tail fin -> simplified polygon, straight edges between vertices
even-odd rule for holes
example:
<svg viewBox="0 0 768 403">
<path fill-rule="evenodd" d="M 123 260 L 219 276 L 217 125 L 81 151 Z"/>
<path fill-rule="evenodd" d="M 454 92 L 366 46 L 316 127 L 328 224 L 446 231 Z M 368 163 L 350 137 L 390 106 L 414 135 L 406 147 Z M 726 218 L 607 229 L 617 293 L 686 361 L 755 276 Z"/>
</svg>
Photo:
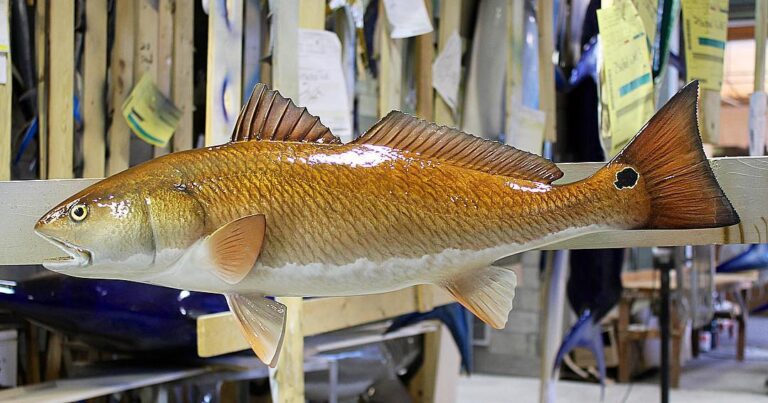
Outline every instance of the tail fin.
<svg viewBox="0 0 768 403">
<path fill-rule="evenodd" d="M 698 81 L 688 84 L 654 115 L 636 137 L 610 162 L 630 165 L 637 169 L 644 178 L 646 188 L 651 198 L 651 216 L 645 228 L 670 229 L 707 228 L 728 226 L 739 223 L 739 217 L 717 182 L 703 151 L 697 119 Z"/>
</svg>

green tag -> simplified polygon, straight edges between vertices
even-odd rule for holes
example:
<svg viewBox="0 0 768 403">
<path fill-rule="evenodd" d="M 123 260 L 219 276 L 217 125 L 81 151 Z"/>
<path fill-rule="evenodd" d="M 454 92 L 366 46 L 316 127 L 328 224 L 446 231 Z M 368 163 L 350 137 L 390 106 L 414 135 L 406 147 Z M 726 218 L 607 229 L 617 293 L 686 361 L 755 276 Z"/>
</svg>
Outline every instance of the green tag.
<svg viewBox="0 0 768 403">
<path fill-rule="evenodd" d="M 145 74 L 132 90 L 122 107 L 122 113 L 128 125 L 134 134 L 149 144 L 160 147 L 166 146 L 173 135 L 179 122 L 182 112 L 167 98 L 157 88 L 149 75 Z"/>
</svg>

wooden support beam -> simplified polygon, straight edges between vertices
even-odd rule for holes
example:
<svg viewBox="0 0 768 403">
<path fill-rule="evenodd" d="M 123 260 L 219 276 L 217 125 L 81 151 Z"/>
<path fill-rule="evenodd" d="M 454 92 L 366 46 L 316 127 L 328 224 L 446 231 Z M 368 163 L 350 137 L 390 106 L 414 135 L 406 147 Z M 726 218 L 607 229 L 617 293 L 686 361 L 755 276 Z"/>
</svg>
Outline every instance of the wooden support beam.
<svg viewBox="0 0 768 403">
<path fill-rule="evenodd" d="M 768 157 L 711 158 L 710 164 L 722 187 L 739 214 L 742 222 L 738 225 L 726 228 L 687 230 L 631 230 L 609 231 L 586 235 L 549 246 L 543 249 L 612 248 L 658 246 L 673 246 L 701 244 L 730 244 L 763 243 L 768 239 L 768 204 L 764 202 L 765 191 L 768 187 Z M 34 234 L 32 229 L 36 220 L 52 207 L 73 194 L 94 183 L 96 179 L 77 179 L 73 180 L 41 181 L 0 181 L 0 234 L 16 234 L 12 237 L 0 237 L 0 265 L 40 264 L 44 258 L 58 256 L 60 251 Z M 567 183 L 589 176 L 604 165 L 600 163 L 558 164 L 566 175 L 557 183 Z"/>
<path fill-rule="evenodd" d="M 360 296 L 304 299 L 301 326 L 304 336 L 310 336 L 391 318 L 407 313 L 419 311 L 416 286 L 388 293 Z M 198 345 L 198 354 L 202 357 L 210 357 L 250 348 L 240 331 L 233 315 L 228 312 L 199 316 L 197 323 Z M 453 302 L 453 298 L 446 291 L 435 286 L 426 286 L 434 296 L 434 307 Z M 328 312 L 334 312 L 330 317 Z"/>
<path fill-rule="evenodd" d="M 73 113 L 74 75 L 74 2 L 68 1 L 50 1 L 49 6 L 50 15 L 56 18 L 49 18 L 50 46 L 49 50 L 50 60 L 55 61 L 49 64 L 49 73 L 50 91 L 48 111 L 49 135 L 48 164 L 48 177 L 57 179 L 73 177 L 74 122 Z"/>
<path fill-rule="evenodd" d="M 455 0 L 441 0 L 439 11 L 438 42 L 438 54 L 443 50 L 453 32 L 460 32 L 462 2 Z M 451 109 L 438 93 L 434 91 L 434 121 L 439 124 L 454 127 L 458 127 L 458 123 L 455 118 Z"/>
<path fill-rule="evenodd" d="M 0 180 L 11 180 L 11 166 L 12 144 L 11 146 L 12 128 L 12 84 L 11 53 L 8 48 L 8 50 L 4 52 L 6 64 L 2 67 L 6 70 L 2 73 L 6 78 L 6 83 L 0 85 Z M 6 19 L 1 26 L 10 27 L 10 0 L 0 0 L 0 7 L 3 7 L 2 14 Z M 0 35 L 10 39 L 9 32 L 0 33 Z"/>
<path fill-rule="evenodd" d="M 112 175 L 129 168 L 131 131 L 124 119 L 121 112 L 123 102 L 129 95 L 133 85 L 133 54 L 135 37 L 134 33 L 135 25 L 135 9 L 132 0 L 115 0 L 115 37 L 111 57 L 111 78 L 110 111 L 112 118 L 108 132 L 109 150 L 109 157 L 107 163 L 107 174 Z"/>
<path fill-rule="evenodd" d="M 86 29 L 84 43 L 83 78 L 83 100 L 82 104 L 83 128 L 83 152 L 84 158 L 83 177 L 90 178 L 99 178 L 105 175 L 105 161 L 106 151 L 105 136 L 106 112 L 105 101 L 107 54 L 107 0 L 87 0 L 85 4 Z"/>
<path fill-rule="evenodd" d="M 174 49 L 174 29 L 176 6 L 175 0 L 158 0 L 158 7 L 157 11 L 158 21 L 157 52 L 156 74 L 157 76 L 156 84 L 161 93 L 172 100 L 172 78 L 174 67 L 173 53 Z M 171 151 L 173 142 L 171 141 L 164 147 L 154 147 L 154 157 L 165 155 Z"/>
<path fill-rule="evenodd" d="M 416 67 L 416 113 L 418 117 L 428 120 L 432 120 L 434 112 L 434 96 L 432 72 L 432 65 L 435 56 L 434 39 L 434 31 L 415 37 Z M 432 0 L 425 0 L 425 5 L 430 21 L 433 21 Z"/>
<path fill-rule="evenodd" d="M 207 145 L 222 144 L 228 142 L 235 124 L 241 106 L 242 94 L 241 74 L 242 70 L 243 0 L 233 0 L 228 2 L 210 1 L 208 39 L 206 106 L 205 141 Z"/>
<path fill-rule="evenodd" d="M 181 151 L 193 148 L 194 133 L 193 128 L 194 96 L 194 14 L 195 0 L 176 0 L 174 22 L 173 57 L 173 71 L 172 90 L 174 103 L 182 113 L 176 132 L 173 138 L 173 151 Z"/>
<path fill-rule="evenodd" d="M 48 23 L 47 19 L 48 11 L 48 0 L 37 0 L 35 7 L 35 44 L 36 50 L 36 74 L 38 118 L 38 144 L 39 156 L 38 163 L 40 179 L 46 179 L 48 175 L 48 96 L 49 89 L 48 80 Z"/>
<path fill-rule="evenodd" d="M 546 113 L 544 136 L 545 141 L 556 142 L 556 101 L 554 67 L 552 59 L 554 53 L 553 26 L 553 17 L 554 13 L 552 0 L 537 0 L 538 45 L 539 92 L 539 109 Z"/>
<path fill-rule="evenodd" d="M 384 3 L 380 1 L 379 6 L 379 17 L 377 31 L 380 51 L 379 68 L 379 116 L 382 117 L 393 110 L 402 110 L 402 98 L 403 68 L 402 57 L 403 39 L 392 39 L 390 35 L 390 28 L 386 18 Z"/>
<path fill-rule="evenodd" d="M 134 0 L 136 17 L 134 21 L 135 25 L 134 31 L 135 37 L 135 43 L 133 59 L 134 67 L 134 83 L 138 83 L 145 75 L 149 76 L 154 84 L 157 85 L 158 73 L 158 49 L 159 17 L 158 8 L 160 0 Z M 154 147 L 137 136 L 131 137 L 130 165 L 135 165 L 150 159 L 155 155 Z"/>
</svg>

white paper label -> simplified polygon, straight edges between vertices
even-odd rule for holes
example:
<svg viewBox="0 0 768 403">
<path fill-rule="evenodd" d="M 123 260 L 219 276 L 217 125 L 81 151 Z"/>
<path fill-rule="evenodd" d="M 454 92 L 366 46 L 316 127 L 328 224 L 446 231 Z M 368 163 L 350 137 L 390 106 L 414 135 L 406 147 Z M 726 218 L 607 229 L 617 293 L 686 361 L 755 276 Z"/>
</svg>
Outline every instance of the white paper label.
<svg viewBox="0 0 768 403">
<path fill-rule="evenodd" d="M 455 114 L 458 99 L 458 94 L 460 81 L 461 65 L 461 39 L 458 31 L 454 31 L 449 38 L 440 54 L 437 56 L 432 66 L 433 82 L 433 86 Z"/>
<path fill-rule="evenodd" d="M 765 92 L 756 92 L 751 95 L 750 100 L 749 123 L 749 152 L 750 156 L 763 156 L 766 145 L 766 116 L 766 108 L 767 96 Z"/>
<path fill-rule="evenodd" d="M 516 148 L 536 154 L 541 154 L 546 116 L 545 112 L 527 107 L 521 104 L 512 105 L 510 117 L 507 126 L 506 139 L 505 143 Z"/>
<path fill-rule="evenodd" d="M 384 4 L 386 11 L 386 17 L 389 22 L 391 30 L 390 36 L 395 39 L 411 37 L 420 35 L 431 32 L 433 28 L 424 3 L 422 0 L 384 0 Z"/>
<path fill-rule="evenodd" d="M 322 123 L 344 142 L 351 141 L 353 137 L 351 117 L 348 97 L 341 62 L 341 44 L 336 33 L 321 30 L 299 29 L 299 53 L 298 57 L 299 69 L 299 105 L 306 107 L 309 112 L 319 117 Z"/>
<path fill-rule="evenodd" d="M 8 59 L 7 57 L 7 53 L 0 53 L 0 84 L 3 85 L 7 84 L 7 74 L 8 68 L 7 64 Z"/>
</svg>

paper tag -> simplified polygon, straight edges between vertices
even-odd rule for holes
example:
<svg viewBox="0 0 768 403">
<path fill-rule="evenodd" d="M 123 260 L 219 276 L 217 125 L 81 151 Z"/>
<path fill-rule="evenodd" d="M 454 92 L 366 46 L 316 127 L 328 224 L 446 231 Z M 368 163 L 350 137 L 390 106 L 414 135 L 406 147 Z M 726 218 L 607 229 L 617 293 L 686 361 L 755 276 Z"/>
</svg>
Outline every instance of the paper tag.
<svg viewBox="0 0 768 403">
<path fill-rule="evenodd" d="M 527 151 L 536 154 L 541 154 L 542 150 L 544 132 L 546 117 L 546 112 L 530 108 L 516 102 L 511 107 L 511 113 L 508 121 L 505 139 L 505 143 L 521 150 Z"/>
<path fill-rule="evenodd" d="M 607 111 L 603 115 L 601 131 L 608 133 L 611 139 L 610 156 L 614 155 L 621 150 L 654 113 L 653 84 L 650 60 L 644 26 L 632 2 L 624 2 L 623 4 L 608 8 L 603 8 L 597 11 L 598 24 L 600 29 L 601 53 L 602 58 L 601 97 Z"/>
<path fill-rule="evenodd" d="M 728 14 L 728 0 L 682 0 L 684 31 L 685 53 L 687 81 L 699 80 L 701 88 L 720 91 L 722 85 L 723 69 L 723 58 L 727 36 Z"/>
<path fill-rule="evenodd" d="M 658 0 L 602 0 L 602 8 L 608 8 L 626 1 L 631 1 L 636 9 L 643 23 L 644 28 L 650 47 L 654 43 L 657 25 L 658 13 Z"/>
<path fill-rule="evenodd" d="M 433 86 L 455 114 L 458 99 L 461 68 L 461 37 L 456 29 L 450 36 L 441 52 L 436 58 L 432 66 Z"/>
<path fill-rule="evenodd" d="M 431 32 L 433 28 L 427 12 L 425 4 L 423 0 L 384 0 L 384 4 L 386 11 L 386 16 L 391 28 L 390 37 L 396 39 L 416 36 Z"/>
<path fill-rule="evenodd" d="M 756 92 L 751 95 L 750 99 L 749 122 L 749 156 L 763 156 L 766 145 L 766 118 L 766 107 L 767 97 L 765 92 Z"/>
<path fill-rule="evenodd" d="M 8 61 L 7 54 L 8 53 L 0 53 L 0 85 L 4 85 L 7 84 Z"/>
<path fill-rule="evenodd" d="M 341 44 L 337 35 L 332 32 L 321 30 L 299 29 L 299 53 L 298 57 L 299 71 L 299 96 L 298 103 L 314 115 L 319 117 L 322 123 L 330 129 L 332 133 L 346 142 L 353 139 L 350 103 L 348 98 L 344 76 L 341 63 Z"/>
<path fill-rule="evenodd" d="M 145 74 L 132 90 L 122 107 L 122 113 L 128 125 L 136 136 L 148 143 L 160 147 L 165 147 L 173 135 L 179 122 L 182 112 L 167 98 L 157 88 L 149 75 Z"/>
</svg>

